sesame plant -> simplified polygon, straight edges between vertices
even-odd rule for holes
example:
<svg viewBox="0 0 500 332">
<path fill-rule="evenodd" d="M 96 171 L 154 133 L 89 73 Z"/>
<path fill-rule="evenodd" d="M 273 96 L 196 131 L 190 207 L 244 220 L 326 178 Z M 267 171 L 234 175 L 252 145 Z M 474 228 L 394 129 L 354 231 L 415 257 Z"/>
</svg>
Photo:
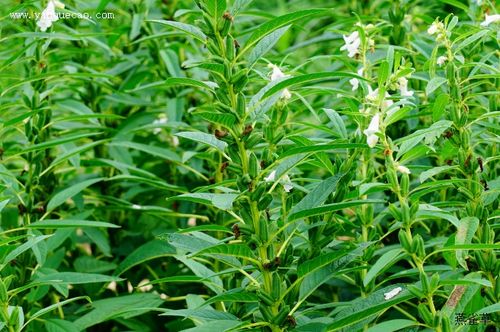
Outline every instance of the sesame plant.
<svg viewBox="0 0 500 332">
<path fill-rule="evenodd" d="M 500 14 L 495 0 L 443 0 L 431 2 L 398 0 L 355 1 L 293 0 L 196 0 L 192 1 L 118 0 L 9 0 L 0 10 L 0 286 L 0 331 L 302 331 L 497 331 L 500 325 L 499 201 L 500 189 L 500 47 Z"/>
</svg>

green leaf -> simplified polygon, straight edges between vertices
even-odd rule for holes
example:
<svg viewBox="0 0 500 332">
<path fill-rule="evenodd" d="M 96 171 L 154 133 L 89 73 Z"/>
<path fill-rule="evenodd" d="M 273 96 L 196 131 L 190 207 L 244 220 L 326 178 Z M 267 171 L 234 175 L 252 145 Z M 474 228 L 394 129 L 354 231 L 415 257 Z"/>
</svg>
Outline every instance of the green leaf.
<svg viewBox="0 0 500 332">
<path fill-rule="evenodd" d="M 210 15 L 211 16 L 217 20 L 221 18 L 222 18 L 223 15 L 227 5 L 225 0 L 202 0 L 205 4 L 207 11 Z"/>
<path fill-rule="evenodd" d="M 357 200 L 345 202 L 335 203 L 325 205 L 318 207 L 311 208 L 302 210 L 289 215 L 288 220 L 291 221 L 298 219 L 303 218 L 319 215 L 336 211 L 352 207 L 367 204 L 372 204 L 383 203 L 385 201 L 369 199 L 364 200 Z"/>
<path fill-rule="evenodd" d="M 188 233 L 197 231 L 214 232 L 221 232 L 233 234 L 233 231 L 223 226 L 217 225 L 199 225 L 201 226 L 196 226 L 184 229 L 179 230 L 178 233 Z"/>
<path fill-rule="evenodd" d="M 115 271 L 113 275 L 120 275 L 136 265 L 141 264 L 149 260 L 167 256 L 172 256 L 176 254 L 176 249 L 169 244 L 164 241 L 160 240 L 153 240 L 146 243 L 137 248 L 124 259 L 119 265 Z"/>
<path fill-rule="evenodd" d="M 357 323 L 372 315 L 384 312 L 385 311 L 393 306 L 411 299 L 415 296 L 411 294 L 401 285 L 395 284 L 397 285 L 392 285 L 374 292 L 365 298 L 358 298 L 350 302 L 349 303 L 346 309 L 341 310 L 334 318 L 334 323 L 329 325 L 328 330 L 340 329 Z M 389 292 L 397 287 L 402 287 L 403 291 L 391 299 L 386 300 L 384 297 L 384 293 Z"/>
<path fill-rule="evenodd" d="M 244 292 L 225 292 L 227 293 L 220 294 L 212 297 L 205 302 L 204 302 L 203 306 L 209 305 L 213 303 L 220 302 L 234 302 L 249 303 L 258 302 L 259 298 L 254 293 Z"/>
<path fill-rule="evenodd" d="M 254 254 L 250 248 L 245 244 L 228 244 L 222 243 L 224 244 L 220 244 L 206 248 L 191 255 L 193 256 L 208 255 L 217 255 L 228 256 L 247 259 L 253 262 L 258 264 Z"/>
<path fill-rule="evenodd" d="M 277 29 L 277 30 L 264 37 L 252 50 L 248 57 L 248 62 L 251 67 L 255 62 L 256 62 L 269 51 L 288 30 L 290 27 L 290 25 Z"/>
<path fill-rule="evenodd" d="M 303 279 L 300 285 L 299 294 L 300 303 L 304 301 L 321 285 L 335 276 L 345 267 L 357 258 L 362 255 L 368 243 L 363 243 L 353 250 L 349 251 L 345 250 L 329 253 L 307 261 L 299 266 L 300 274 L 299 278 Z"/>
<path fill-rule="evenodd" d="M 187 34 L 204 43 L 207 39 L 206 35 L 197 27 L 189 24 L 174 21 L 160 20 L 148 20 L 148 22 L 156 23 L 169 26 L 177 30 L 179 30 Z"/>
<path fill-rule="evenodd" d="M 232 209 L 232 205 L 234 201 L 238 196 L 238 194 L 229 194 L 223 193 L 219 194 L 211 193 L 188 193 L 168 198 L 169 201 L 173 200 L 188 201 L 199 203 L 212 206 L 222 210 L 228 210 Z"/>
<path fill-rule="evenodd" d="M 23 327 L 25 327 L 32 321 L 44 315 L 57 308 L 59 308 L 69 303 L 81 300 L 83 299 L 87 301 L 87 302 L 91 302 L 90 298 L 86 296 L 81 296 L 69 299 L 59 302 L 55 303 L 44 308 L 36 312 L 32 315 L 30 316 L 29 320 L 25 323 Z"/>
<path fill-rule="evenodd" d="M 470 244 L 474 235 L 478 228 L 479 224 L 479 219 L 475 217 L 466 217 L 461 219 L 459 224 L 455 238 L 455 244 L 458 245 L 466 244 Z M 465 260 L 467 254 L 467 250 L 456 250 L 456 256 L 457 260 L 462 267 L 466 270 L 468 270 L 467 264 Z"/>
<path fill-rule="evenodd" d="M 339 114 L 339 113 L 332 109 L 326 109 L 325 107 L 324 111 L 330 120 L 332 125 L 333 125 L 333 129 L 337 134 L 338 132 L 338 137 L 343 139 L 347 139 L 348 136 L 344 121 L 343 120 Z"/>
<path fill-rule="evenodd" d="M 80 182 L 65 189 L 59 192 L 52 197 L 49 201 L 47 205 L 47 211 L 52 211 L 57 207 L 61 205 L 67 200 L 73 197 L 79 193 L 83 190 L 92 185 L 105 179 L 103 178 L 95 178 Z"/>
<path fill-rule="evenodd" d="M 392 319 L 394 320 L 390 320 L 383 322 L 379 323 L 376 325 L 371 327 L 366 331 L 369 332 L 391 332 L 398 331 L 407 327 L 419 325 L 420 324 L 416 321 L 409 320 L 405 319 Z"/>
<path fill-rule="evenodd" d="M 176 136 L 181 137 L 192 140 L 199 143 L 208 145 L 220 151 L 220 152 L 224 152 L 225 148 L 227 147 L 227 143 L 223 141 L 219 140 L 213 135 L 200 132 L 180 132 L 175 134 Z"/>
<path fill-rule="evenodd" d="M 333 79 L 347 77 L 352 78 L 356 78 L 362 80 L 366 80 L 366 79 L 355 74 L 344 72 L 335 71 L 333 72 L 321 72 L 301 75 L 281 80 L 276 83 L 270 83 L 270 87 L 264 94 L 261 99 L 267 98 L 281 91 L 286 88 L 292 87 L 300 84 L 311 83 L 317 83 L 326 81 L 330 81 Z"/>
<path fill-rule="evenodd" d="M 56 220 L 58 219 L 45 219 L 25 226 L 29 228 L 40 229 L 56 229 L 65 228 L 88 227 L 93 227 L 114 228 L 120 228 L 121 226 L 105 222 L 99 221 L 80 220 L 68 219 Z"/>
<path fill-rule="evenodd" d="M 167 80 L 152 83 L 140 86 L 132 90 L 126 91 L 131 93 L 153 88 L 172 88 L 170 87 L 177 88 L 183 86 L 187 86 L 197 88 L 206 89 L 212 91 L 216 84 L 212 82 L 209 83 L 189 78 L 176 77 L 172 77 L 165 79 Z"/>
<path fill-rule="evenodd" d="M 260 40 L 274 31 L 278 29 L 288 25 L 299 20 L 303 23 L 308 18 L 320 14 L 327 13 L 327 11 L 323 9 L 308 9 L 294 12 L 280 16 L 262 24 L 254 31 L 240 51 L 239 56 L 243 55 L 249 50 L 253 48 Z"/>
<path fill-rule="evenodd" d="M 426 95 L 430 95 L 433 92 L 443 84 L 447 82 L 447 79 L 442 77 L 437 76 L 433 78 L 432 78 L 428 83 L 425 90 L 426 94 Z"/>
<path fill-rule="evenodd" d="M 126 141 L 114 141 L 110 143 L 110 145 L 117 146 L 134 149 L 140 151 L 147 153 L 151 155 L 159 157 L 166 160 L 170 160 L 175 161 L 180 163 L 181 159 L 176 153 L 170 150 L 156 146 L 138 143 Z"/>
<path fill-rule="evenodd" d="M 441 136 L 443 132 L 449 128 L 453 123 L 447 120 L 442 120 L 432 124 L 430 127 L 418 130 L 411 134 L 403 138 L 397 140 L 394 142 L 401 145 L 397 154 L 397 160 L 402 156 L 409 151 L 424 139 L 426 144 L 432 144 Z"/>
<path fill-rule="evenodd" d="M 52 273 L 39 277 L 34 280 L 36 282 L 52 282 L 52 284 L 56 283 L 73 284 L 78 284 L 99 283 L 117 281 L 124 280 L 115 276 L 111 276 L 100 274 L 87 273 L 73 272 L 59 272 L 55 273 Z"/>
<path fill-rule="evenodd" d="M 495 303 L 497 304 L 493 304 L 484 308 L 475 313 L 478 314 L 484 314 L 495 313 L 500 312 L 500 303 Z"/>
<path fill-rule="evenodd" d="M 448 104 L 450 98 L 448 94 L 442 93 L 437 96 L 432 107 L 432 109 L 433 121 L 436 122 L 440 120 Z"/>
<path fill-rule="evenodd" d="M 183 330 L 183 332 L 210 332 L 219 331 L 223 332 L 236 331 L 239 326 L 243 324 L 240 320 L 218 320 L 216 321 L 211 321 L 202 325 L 195 327 Z"/>
<path fill-rule="evenodd" d="M 193 113 L 194 115 L 199 116 L 205 120 L 216 124 L 219 124 L 227 128 L 233 128 L 233 127 L 236 123 L 237 119 L 236 118 L 233 114 L 228 113 L 224 114 L 225 113 L 219 113 L 212 111 L 208 112 L 197 112 Z"/>
<path fill-rule="evenodd" d="M 467 47 L 467 46 L 488 34 L 490 32 L 486 29 L 481 29 L 480 31 L 475 33 L 471 36 L 470 36 L 461 42 L 455 47 L 454 52 L 456 53 L 460 52 L 463 48 Z"/>
<path fill-rule="evenodd" d="M 363 279 L 363 283 L 365 287 L 382 272 L 390 267 L 401 257 L 400 255 L 403 251 L 399 248 L 393 249 L 388 251 L 381 256 L 377 261 L 369 270 Z"/>
<path fill-rule="evenodd" d="M 7 254 L 2 263 L 2 265 L 4 265 L 10 262 L 16 258 L 23 253 L 37 245 L 40 242 L 52 236 L 53 235 L 40 235 L 42 236 L 37 236 L 29 238 L 26 242 L 16 248 Z"/>
<path fill-rule="evenodd" d="M 320 183 L 310 192 L 296 205 L 290 210 L 289 214 L 292 216 L 296 213 L 304 210 L 311 209 L 323 204 L 331 193 L 335 191 L 338 183 L 344 174 L 338 174 L 325 180 Z"/>
<path fill-rule="evenodd" d="M 443 172 L 449 171 L 450 170 L 457 169 L 460 167 L 457 165 L 455 166 L 445 166 L 435 167 L 421 173 L 419 177 L 420 182 L 422 183 L 426 181 L 426 180 Z"/>
<path fill-rule="evenodd" d="M 244 9 L 254 1 L 255 0 L 235 0 L 233 5 L 233 9 L 232 12 L 233 16 L 236 16 L 240 11 Z"/>
<path fill-rule="evenodd" d="M 315 153 L 319 152 L 332 151 L 342 149 L 368 148 L 367 145 L 363 143 L 332 143 L 328 144 L 318 144 L 310 146 L 294 147 L 285 151 L 285 152 L 280 155 L 279 159 L 283 159 L 291 156 L 306 153 Z"/>
<path fill-rule="evenodd" d="M 74 321 L 75 324 L 80 331 L 108 320 L 120 317 L 125 317 L 130 318 L 134 316 L 140 315 L 152 309 L 159 307 L 164 302 L 158 295 L 151 293 L 142 293 L 116 297 L 95 301 L 90 305 L 93 310 Z"/>
<path fill-rule="evenodd" d="M 73 322 L 67 320 L 55 319 L 45 319 L 44 323 L 46 328 L 47 332 L 79 332 L 79 330 Z"/>
</svg>

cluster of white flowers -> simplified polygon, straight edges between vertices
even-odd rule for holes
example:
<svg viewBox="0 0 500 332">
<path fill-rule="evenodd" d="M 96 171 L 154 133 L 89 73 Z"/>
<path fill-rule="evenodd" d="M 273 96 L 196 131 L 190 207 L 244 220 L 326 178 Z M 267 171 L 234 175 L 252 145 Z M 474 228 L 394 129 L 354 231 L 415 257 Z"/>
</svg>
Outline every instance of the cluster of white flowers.
<svg viewBox="0 0 500 332">
<path fill-rule="evenodd" d="M 268 67 L 272 69 L 271 78 L 270 76 L 271 82 L 284 79 L 290 77 L 290 75 L 285 75 L 278 66 L 275 65 L 270 63 L 269 65 L 268 63 Z M 286 87 L 282 92 L 281 97 L 282 99 L 289 100 L 292 96 L 290 92 Z"/>
<path fill-rule="evenodd" d="M 286 192 L 290 192 L 293 188 L 293 185 L 288 175 L 285 175 L 281 177 L 280 182 Z M 276 170 L 273 170 L 264 180 L 267 182 L 274 182 L 276 177 Z"/>
<path fill-rule="evenodd" d="M 491 24 L 500 22 L 500 14 L 496 14 L 492 15 L 485 14 L 485 19 L 480 25 L 483 27 L 487 27 Z"/>
<path fill-rule="evenodd" d="M 168 119 L 165 114 L 160 114 L 157 119 L 153 121 L 153 125 L 160 125 L 160 127 L 157 127 L 153 129 L 153 133 L 156 135 L 158 135 L 161 131 L 162 130 L 161 125 L 166 124 L 168 121 Z"/>
<path fill-rule="evenodd" d="M 348 52 L 348 56 L 352 58 L 359 54 L 359 48 L 361 44 L 361 40 L 359 36 L 359 32 L 357 31 L 353 31 L 349 36 L 343 35 L 343 38 L 345 42 L 345 43 L 344 47 L 343 45 L 340 50 L 347 50 Z"/>
<path fill-rule="evenodd" d="M 44 32 L 49 28 L 52 26 L 53 22 L 55 22 L 59 19 L 55 10 L 56 7 L 62 9 L 64 8 L 64 4 L 59 1 L 53 0 L 49 0 L 49 1 L 46 8 L 41 12 L 40 18 L 37 22 L 37 26 L 39 27 L 42 32 Z"/>
<path fill-rule="evenodd" d="M 436 63 L 440 66 L 442 66 L 448 59 L 448 57 L 446 56 L 439 56 L 436 61 Z"/>
</svg>

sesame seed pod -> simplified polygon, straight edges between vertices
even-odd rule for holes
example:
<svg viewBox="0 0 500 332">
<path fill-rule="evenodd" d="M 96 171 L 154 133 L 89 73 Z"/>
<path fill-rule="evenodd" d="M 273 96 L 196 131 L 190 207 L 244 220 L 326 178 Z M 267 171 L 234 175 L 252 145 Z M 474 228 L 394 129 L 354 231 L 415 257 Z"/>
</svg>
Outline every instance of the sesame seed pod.
<svg viewBox="0 0 500 332">
<path fill-rule="evenodd" d="M 411 243 L 409 238 L 405 231 L 402 229 L 401 229 L 398 234 L 398 237 L 400 242 L 402 246 L 406 251 L 411 252 Z"/>
<path fill-rule="evenodd" d="M 272 195 L 271 194 L 267 194 L 259 201 L 258 206 L 259 210 L 262 211 L 266 209 L 271 203 L 273 199 Z"/>
<path fill-rule="evenodd" d="M 240 93 L 238 93 L 237 97 L 236 112 L 240 118 L 244 118 L 246 114 L 246 103 L 244 95 Z"/>
<path fill-rule="evenodd" d="M 5 285 L 2 279 L 0 277 L 0 304 L 4 305 L 8 304 L 8 299 L 7 290 Z"/>
<path fill-rule="evenodd" d="M 279 275 L 277 272 L 274 272 L 272 276 L 272 295 L 273 299 L 277 300 L 280 299 L 281 295 L 281 285 L 282 285 L 280 276 Z"/>
<path fill-rule="evenodd" d="M 290 306 L 286 305 L 281 309 L 277 315 L 273 320 L 273 323 L 279 326 L 280 325 L 282 325 L 288 315 L 288 314 L 290 311 Z"/>
<path fill-rule="evenodd" d="M 263 291 L 258 291 L 257 294 L 258 298 L 265 304 L 268 306 L 272 306 L 276 303 L 275 302 L 272 297 Z"/>
<path fill-rule="evenodd" d="M 231 27 L 232 23 L 232 19 L 228 17 L 227 19 L 226 16 L 224 16 L 223 21 L 222 28 L 221 26 L 220 33 L 222 37 L 223 37 L 227 36 Z"/>
<path fill-rule="evenodd" d="M 262 304 L 259 305 L 259 310 L 261 313 L 265 321 L 271 322 L 273 320 L 273 316 L 269 308 L 266 306 Z"/>
<path fill-rule="evenodd" d="M 259 221 L 259 235 L 261 242 L 261 243 L 265 243 L 268 241 L 269 237 L 268 230 L 268 226 L 266 221 L 264 218 L 260 218 Z"/>
<path fill-rule="evenodd" d="M 255 154 L 256 153 L 250 152 L 249 165 L 249 174 L 252 179 L 256 178 L 258 174 L 259 169 L 258 160 Z"/>
<path fill-rule="evenodd" d="M 401 189 L 401 193 L 404 197 L 408 196 L 409 190 L 409 175 L 407 174 L 402 174 L 400 187 Z"/>
<path fill-rule="evenodd" d="M 429 294 L 430 290 L 430 285 L 429 280 L 426 274 L 424 273 L 420 273 L 420 279 L 422 287 L 423 293 L 425 294 Z"/>
<path fill-rule="evenodd" d="M 430 325 L 433 321 L 433 317 L 430 311 L 427 306 L 423 303 L 420 303 L 418 306 L 418 311 L 420 316 L 424 321 L 426 324 Z"/>
</svg>

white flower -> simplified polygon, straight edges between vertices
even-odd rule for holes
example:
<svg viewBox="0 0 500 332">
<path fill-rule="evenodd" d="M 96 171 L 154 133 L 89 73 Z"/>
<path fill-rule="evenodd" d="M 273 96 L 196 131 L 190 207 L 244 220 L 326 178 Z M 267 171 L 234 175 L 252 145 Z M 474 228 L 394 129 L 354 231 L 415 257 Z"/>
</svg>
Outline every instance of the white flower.
<svg viewBox="0 0 500 332">
<path fill-rule="evenodd" d="M 491 24 L 494 23 L 500 22 L 500 14 L 496 14 L 492 15 L 485 14 L 485 20 L 480 24 L 482 27 L 486 27 Z"/>
<path fill-rule="evenodd" d="M 285 175 L 280 182 L 282 184 L 285 191 L 286 192 L 290 192 L 293 188 L 292 182 L 291 181 L 288 175 Z"/>
<path fill-rule="evenodd" d="M 274 169 L 267 177 L 264 178 L 265 182 L 273 182 L 275 180 L 276 172 Z"/>
<path fill-rule="evenodd" d="M 187 225 L 191 227 L 193 227 L 197 225 L 196 218 L 192 217 L 188 219 Z"/>
<path fill-rule="evenodd" d="M 413 96 L 414 92 L 408 90 L 408 80 L 404 77 L 402 77 L 398 79 L 399 87 L 401 96 L 408 97 L 409 97 Z"/>
<path fill-rule="evenodd" d="M 37 23 L 37 25 L 40 29 L 43 33 L 44 32 L 49 28 L 51 27 L 53 22 L 57 21 L 58 19 L 57 15 L 55 11 L 55 2 L 52 0 L 50 0 L 47 5 L 47 7 L 43 10 Z"/>
<path fill-rule="evenodd" d="M 177 136 L 173 136 L 172 139 L 172 144 L 174 147 L 178 147 L 179 145 L 179 140 Z"/>
<path fill-rule="evenodd" d="M 268 67 L 272 69 L 271 78 L 270 76 L 271 82 L 284 79 L 290 77 L 290 75 L 285 75 L 278 66 L 275 65 L 270 63 L 269 65 L 268 63 Z M 291 95 L 290 91 L 286 88 L 282 91 L 281 98 L 282 98 L 286 100 L 290 99 Z"/>
<path fill-rule="evenodd" d="M 358 89 L 359 85 L 359 80 L 356 78 L 352 78 L 349 82 L 352 86 L 352 91 L 356 91 Z M 364 68 L 362 66 L 357 72 L 358 75 L 361 76 L 363 75 Z"/>
<path fill-rule="evenodd" d="M 154 120 L 153 123 L 155 125 L 162 125 L 167 123 L 168 121 L 168 120 L 165 114 L 160 114 L 158 118 L 159 119 Z M 154 134 L 157 135 L 161 132 L 161 127 L 156 127 L 158 128 L 154 128 L 153 131 Z"/>
<path fill-rule="evenodd" d="M 447 56 L 440 56 L 439 58 L 438 56 L 436 63 L 440 66 L 441 66 L 448 60 Z"/>
<path fill-rule="evenodd" d="M 107 286 L 106 289 L 108 289 L 114 292 L 116 292 L 117 284 L 115 281 L 110 282 Z"/>
<path fill-rule="evenodd" d="M 402 165 L 398 165 L 397 167 L 397 171 L 401 172 L 403 174 L 411 174 L 411 171 L 406 167 Z"/>
<path fill-rule="evenodd" d="M 437 34 L 436 33 L 440 30 L 444 29 L 444 24 L 441 22 L 438 21 L 436 22 L 437 21 L 433 22 L 431 26 L 428 28 L 427 33 L 431 35 Z"/>
<path fill-rule="evenodd" d="M 388 300 L 394 297 L 402 291 L 402 289 L 401 287 L 397 287 L 392 290 L 386 293 L 384 293 L 384 299 L 387 300 Z"/>
<path fill-rule="evenodd" d="M 347 50 L 348 52 L 348 56 L 352 58 L 353 57 L 357 54 L 359 53 L 359 47 L 361 43 L 361 39 L 359 37 L 359 31 L 355 31 L 348 36 L 343 36 L 345 43 L 344 47 L 343 45 L 340 50 Z"/>
<path fill-rule="evenodd" d="M 144 279 L 140 281 L 137 287 L 140 292 L 148 292 L 152 290 L 153 288 L 153 287 L 150 283 L 149 285 L 150 281 L 149 279 Z"/>
<path fill-rule="evenodd" d="M 283 187 L 286 192 L 290 192 L 293 187 L 293 185 L 288 175 L 284 175 L 280 180 L 280 185 L 281 183 Z M 267 182 L 274 182 L 276 177 L 276 170 L 273 170 L 268 176 L 263 179 Z"/>
<path fill-rule="evenodd" d="M 368 94 L 366 95 L 366 99 L 371 102 L 374 103 L 378 100 L 378 97 L 379 93 L 378 88 L 374 90 L 369 86 L 368 87 Z"/>
<path fill-rule="evenodd" d="M 378 113 L 373 116 L 373 117 L 367 129 L 363 132 L 367 137 L 367 143 L 371 149 L 372 148 L 375 147 L 378 141 L 378 136 L 375 134 L 379 132 L 380 120 L 380 114 Z"/>
</svg>

